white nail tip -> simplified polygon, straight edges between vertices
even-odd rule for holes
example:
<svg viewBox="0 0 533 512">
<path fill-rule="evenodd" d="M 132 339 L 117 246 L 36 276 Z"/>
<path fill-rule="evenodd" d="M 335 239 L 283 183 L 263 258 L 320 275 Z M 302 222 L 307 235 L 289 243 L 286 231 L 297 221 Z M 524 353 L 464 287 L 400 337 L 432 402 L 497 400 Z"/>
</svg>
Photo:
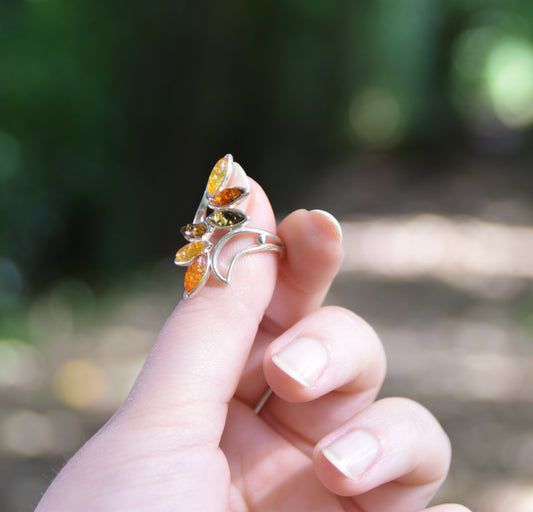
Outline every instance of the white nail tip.
<svg viewBox="0 0 533 512">
<path fill-rule="evenodd" d="M 298 338 L 272 357 L 274 364 L 292 378 L 304 386 L 310 386 L 318 379 L 328 364 L 328 354 L 326 349 L 323 344 L 316 340 L 311 338 Z"/>
<path fill-rule="evenodd" d="M 341 242 L 343 238 L 343 233 L 342 228 L 339 222 L 335 216 L 328 212 L 323 210 L 318 209 L 314 209 L 313 212 L 316 212 L 327 217 L 330 221 L 335 227 L 337 229 L 340 240 Z"/>
<path fill-rule="evenodd" d="M 326 448 L 322 452 L 325 457 L 342 473 L 347 477 L 354 480 L 358 479 L 370 468 L 377 458 L 381 448 L 379 441 L 371 434 L 365 431 L 354 431 L 346 434 Z"/>
</svg>

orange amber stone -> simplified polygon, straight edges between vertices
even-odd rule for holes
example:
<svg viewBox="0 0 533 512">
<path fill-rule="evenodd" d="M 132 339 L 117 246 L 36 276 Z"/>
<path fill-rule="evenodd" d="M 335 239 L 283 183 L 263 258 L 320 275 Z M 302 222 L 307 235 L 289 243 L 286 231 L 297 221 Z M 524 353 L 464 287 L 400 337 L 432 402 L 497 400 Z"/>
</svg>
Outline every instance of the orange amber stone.
<svg viewBox="0 0 533 512">
<path fill-rule="evenodd" d="M 185 263 L 191 260 L 202 253 L 206 246 L 206 242 L 200 241 L 196 241 L 188 244 L 179 249 L 175 256 L 175 261 L 178 263 Z"/>
<path fill-rule="evenodd" d="M 184 281 L 185 289 L 187 293 L 191 293 L 200 283 L 204 277 L 206 273 L 208 260 L 207 255 L 201 254 L 194 260 L 187 270 Z"/>
<path fill-rule="evenodd" d="M 228 206 L 238 201 L 242 197 L 246 190 L 238 186 L 224 189 L 213 196 L 210 201 L 210 205 L 217 208 Z"/>
<path fill-rule="evenodd" d="M 228 161 L 226 157 L 224 157 L 217 162 L 212 170 L 208 180 L 207 188 L 209 195 L 214 195 L 225 180 L 228 169 Z"/>
</svg>

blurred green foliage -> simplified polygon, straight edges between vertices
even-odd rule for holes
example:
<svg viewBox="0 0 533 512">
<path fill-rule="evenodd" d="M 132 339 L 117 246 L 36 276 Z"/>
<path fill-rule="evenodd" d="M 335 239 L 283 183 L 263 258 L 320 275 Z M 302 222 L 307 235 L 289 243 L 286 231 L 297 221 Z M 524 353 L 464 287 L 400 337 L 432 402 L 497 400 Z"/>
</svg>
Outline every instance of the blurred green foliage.
<svg viewBox="0 0 533 512">
<path fill-rule="evenodd" d="M 5 308 L 50 282 L 71 275 L 102 282 L 176 249 L 179 226 L 190 220 L 212 164 L 222 155 L 231 151 L 250 173 L 264 184 L 275 205 L 286 205 L 292 187 L 337 161 L 368 151 L 399 152 L 414 149 L 438 156 L 460 149 L 494 150 L 496 136 L 506 151 L 528 150 L 530 119 L 506 126 L 508 108 L 498 119 L 499 82 L 486 84 L 492 50 L 504 37 L 520 43 L 522 61 L 528 66 L 533 38 L 533 4 L 529 1 L 346 0 L 244 1 L 141 0 L 96 2 L 87 0 L 1 0 L 0 9 L 0 308 Z M 517 109 L 533 108 L 533 97 L 525 87 Z M 533 75 L 518 78 L 533 87 Z"/>
</svg>

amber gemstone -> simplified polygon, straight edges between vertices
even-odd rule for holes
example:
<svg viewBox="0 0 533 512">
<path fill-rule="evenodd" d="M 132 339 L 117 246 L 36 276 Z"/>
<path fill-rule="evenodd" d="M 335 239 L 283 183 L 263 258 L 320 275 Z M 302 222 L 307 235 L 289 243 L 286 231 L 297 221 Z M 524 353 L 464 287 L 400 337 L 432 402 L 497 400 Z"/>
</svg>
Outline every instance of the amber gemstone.
<svg viewBox="0 0 533 512">
<path fill-rule="evenodd" d="M 207 243 L 202 241 L 196 241 L 188 244 L 179 249 L 175 256 L 175 263 L 186 263 L 190 261 L 203 252 L 207 245 Z"/>
<path fill-rule="evenodd" d="M 184 281 L 185 289 L 187 293 L 191 293 L 200 283 L 204 277 L 207 271 L 208 267 L 208 259 L 206 254 L 201 254 L 194 260 L 187 270 Z"/>
<path fill-rule="evenodd" d="M 220 228 L 229 228 L 237 226 L 243 223 L 248 220 L 248 217 L 243 213 L 237 210 L 228 209 L 214 212 L 207 219 L 207 221 L 214 226 Z"/>
<path fill-rule="evenodd" d="M 225 180 L 228 169 L 228 160 L 225 156 L 217 162 L 212 170 L 208 180 L 207 189 L 210 196 L 216 193 Z"/>
<path fill-rule="evenodd" d="M 210 206 L 217 208 L 228 206 L 235 203 L 241 199 L 246 192 L 244 188 L 238 187 L 230 187 L 222 190 L 215 194 L 210 200 Z"/>
<path fill-rule="evenodd" d="M 183 236 L 187 239 L 195 239 L 200 238 L 207 233 L 208 227 L 206 223 L 202 222 L 195 224 L 188 224 L 181 228 L 181 232 Z"/>
</svg>

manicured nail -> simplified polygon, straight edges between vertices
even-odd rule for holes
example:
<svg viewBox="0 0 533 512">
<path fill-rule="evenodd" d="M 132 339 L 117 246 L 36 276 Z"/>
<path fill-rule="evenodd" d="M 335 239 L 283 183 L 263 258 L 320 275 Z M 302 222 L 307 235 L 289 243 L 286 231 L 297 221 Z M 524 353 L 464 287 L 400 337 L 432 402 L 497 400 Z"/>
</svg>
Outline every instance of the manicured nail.
<svg viewBox="0 0 533 512">
<path fill-rule="evenodd" d="M 316 381 L 328 364 L 328 353 L 323 344 L 316 340 L 311 338 L 299 338 L 292 342 L 272 357 L 272 361 L 285 373 L 304 386 L 310 386 Z"/>
<path fill-rule="evenodd" d="M 314 209 L 313 212 L 316 212 L 327 217 L 337 230 L 339 237 L 340 241 L 342 241 L 343 237 L 342 227 L 341 226 L 338 220 L 330 213 L 326 211 L 318 209 Z"/>
<path fill-rule="evenodd" d="M 323 455 L 341 472 L 349 478 L 356 480 L 360 478 L 365 472 L 376 460 L 381 447 L 379 441 L 371 434 L 365 431 L 353 431 L 344 435 L 322 451 Z"/>
</svg>

